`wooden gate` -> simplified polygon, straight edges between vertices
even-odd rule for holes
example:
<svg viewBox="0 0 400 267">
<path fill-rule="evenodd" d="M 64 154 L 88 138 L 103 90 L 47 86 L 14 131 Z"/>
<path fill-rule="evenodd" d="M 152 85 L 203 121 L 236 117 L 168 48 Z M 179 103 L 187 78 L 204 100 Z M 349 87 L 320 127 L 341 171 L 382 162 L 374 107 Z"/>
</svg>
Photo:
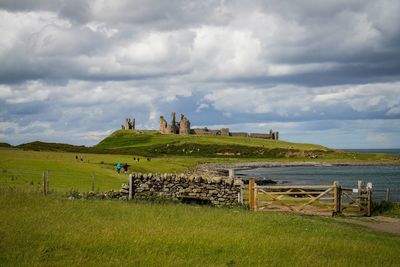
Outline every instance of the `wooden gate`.
<svg viewBox="0 0 400 267">
<path fill-rule="evenodd" d="M 372 190 L 365 188 L 357 191 L 357 196 L 351 196 L 355 190 L 351 189 L 342 188 L 337 181 L 330 185 L 294 186 L 258 186 L 254 179 L 250 179 L 248 189 L 248 201 L 250 209 L 257 211 L 266 210 L 274 210 L 318 214 L 335 215 L 338 213 L 346 211 L 347 213 L 356 212 L 371 216 L 371 206 Z"/>
<path fill-rule="evenodd" d="M 345 214 L 354 215 L 364 215 L 371 216 L 372 210 L 372 185 L 368 186 L 367 187 L 363 181 L 358 181 L 358 185 L 356 189 L 341 188 L 341 195 L 342 205 L 341 212 Z"/>
</svg>

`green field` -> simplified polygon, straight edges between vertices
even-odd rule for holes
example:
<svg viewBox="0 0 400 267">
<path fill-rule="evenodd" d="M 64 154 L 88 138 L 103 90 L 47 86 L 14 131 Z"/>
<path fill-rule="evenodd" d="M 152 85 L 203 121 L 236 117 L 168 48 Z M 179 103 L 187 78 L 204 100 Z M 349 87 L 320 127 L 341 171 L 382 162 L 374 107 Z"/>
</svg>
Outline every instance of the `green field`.
<svg viewBox="0 0 400 267">
<path fill-rule="evenodd" d="M 118 175 L 115 169 L 116 162 L 128 163 L 130 172 L 182 172 L 199 163 L 213 162 L 214 160 L 190 158 L 152 158 L 150 162 L 145 158 L 136 156 L 122 155 L 94 154 L 84 154 L 53 152 L 33 151 L 25 151 L 17 149 L 0 149 L 0 184 L 4 185 L 35 189 L 42 181 L 42 173 L 49 169 L 50 177 L 50 189 L 64 192 L 72 188 L 84 191 L 89 191 L 91 186 L 91 175 L 95 175 L 95 188 L 104 191 L 112 189 L 119 189 L 122 183 L 127 183 L 127 175 L 122 173 Z M 82 161 L 74 159 L 76 155 L 82 155 L 84 160 Z M 139 162 L 133 160 L 135 158 L 140 158 Z"/>
<path fill-rule="evenodd" d="M 91 188 L 91 174 L 95 175 L 95 188 L 100 191 L 120 188 L 121 183 L 127 183 L 127 174 L 116 174 L 115 167 L 116 162 L 128 162 L 131 171 L 142 172 L 182 172 L 201 163 L 254 161 L 267 159 L 259 158 L 180 156 L 166 156 L 152 157 L 150 161 L 140 155 L 140 162 L 133 161 L 134 155 L 25 151 L 13 148 L 2 148 L 0 152 L 0 266 L 95 266 L 115 265 L 130 266 L 367 266 L 397 266 L 400 259 L 400 235 L 375 232 L 340 220 L 327 217 L 294 215 L 272 212 L 252 212 L 242 208 L 219 208 L 185 205 L 178 203 L 152 203 L 136 201 L 86 200 L 68 200 L 65 193 L 73 188 L 85 193 Z M 347 153 L 340 156 L 312 159 L 322 161 L 373 161 L 390 162 L 391 158 L 373 154 L 367 156 Z M 42 173 L 45 169 L 50 171 L 50 193 L 46 198 L 41 195 Z M 267 160 L 292 161 L 299 158 L 268 158 Z M 83 161 L 74 159 L 76 155 L 85 157 Z M 398 210 L 389 215 L 396 216 Z"/>
<path fill-rule="evenodd" d="M 256 213 L 241 209 L 216 208 L 178 204 L 153 204 L 140 202 L 102 201 L 72 201 L 53 195 L 45 198 L 33 192 L 1 188 L 0 196 L 0 266 L 105 266 L 115 265 L 128 266 L 398 266 L 400 259 L 400 244 L 398 235 L 378 233 L 328 218 L 313 216 L 302 216 L 279 213 Z"/>
</svg>

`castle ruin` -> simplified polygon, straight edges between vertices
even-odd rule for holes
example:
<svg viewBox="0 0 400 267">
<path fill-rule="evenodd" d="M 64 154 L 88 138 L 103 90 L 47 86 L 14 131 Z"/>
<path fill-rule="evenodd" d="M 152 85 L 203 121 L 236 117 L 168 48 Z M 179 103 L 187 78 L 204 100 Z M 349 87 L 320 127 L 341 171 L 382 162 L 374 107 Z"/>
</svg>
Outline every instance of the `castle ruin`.
<svg viewBox="0 0 400 267">
<path fill-rule="evenodd" d="M 135 118 L 131 119 L 130 118 L 126 118 L 124 124 L 125 125 L 121 125 L 121 129 L 126 130 L 135 130 Z"/>
<path fill-rule="evenodd" d="M 178 123 L 176 120 L 176 116 L 175 112 L 171 112 L 171 122 L 169 125 L 164 116 L 160 116 L 160 134 L 178 134 L 185 135 L 189 134 L 198 135 L 226 136 L 247 137 L 268 139 L 279 140 L 279 132 L 270 130 L 268 133 L 258 133 L 236 132 L 230 132 L 228 128 L 222 128 L 217 130 L 205 128 L 198 128 L 190 129 L 190 122 L 187 117 L 182 114 Z"/>
<path fill-rule="evenodd" d="M 160 116 L 160 133 L 165 134 L 182 134 L 182 135 L 186 134 L 190 134 L 190 121 L 182 114 L 179 122 L 176 122 L 176 116 L 175 112 L 171 112 L 171 122 L 169 125 L 163 116 Z"/>
</svg>

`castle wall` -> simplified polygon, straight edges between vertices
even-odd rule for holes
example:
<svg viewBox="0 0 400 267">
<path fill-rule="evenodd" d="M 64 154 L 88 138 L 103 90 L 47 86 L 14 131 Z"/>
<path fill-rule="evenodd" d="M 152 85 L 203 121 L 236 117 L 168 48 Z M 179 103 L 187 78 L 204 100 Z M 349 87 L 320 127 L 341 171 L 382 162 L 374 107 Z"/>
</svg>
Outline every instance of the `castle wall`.
<svg viewBox="0 0 400 267">
<path fill-rule="evenodd" d="M 221 128 L 220 133 L 221 136 L 229 136 L 230 135 L 229 128 Z"/>
<path fill-rule="evenodd" d="M 250 133 L 250 137 L 257 138 L 272 139 L 272 135 L 268 134 L 260 133 Z"/>
<path fill-rule="evenodd" d="M 230 135 L 236 137 L 248 137 L 248 133 L 244 132 L 231 132 Z"/>
<path fill-rule="evenodd" d="M 196 129 L 192 129 L 191 132 L 196 135 L 212 135 L 212 133 L 209 129 L 205 128 L 194 128 Z"/>
<path fill-rule="evenodd" d="M 169 125 L 162 115 L 160 118 L 160 133 L 165 134 L 180 134 L 185 135 L 189 134 L 200 135 L 207 135 L 218 136 L 216 135 L 225 136 L 248 137 L 269 139 L 278 140 L 279 138 L 279 132 L 274 132 L 271 130 L 267 133 L 257 133 L 237 132 L 230 132 L 228 128 L 222 128 L 219 130 L 215 130 L 206 128 L 200 128 L 190 129 L 190 122 L 187 117 L 182 114 L 179 122 L 176 122 L 175 112 L 171 112 L 171 122 Z"/>
</svg>

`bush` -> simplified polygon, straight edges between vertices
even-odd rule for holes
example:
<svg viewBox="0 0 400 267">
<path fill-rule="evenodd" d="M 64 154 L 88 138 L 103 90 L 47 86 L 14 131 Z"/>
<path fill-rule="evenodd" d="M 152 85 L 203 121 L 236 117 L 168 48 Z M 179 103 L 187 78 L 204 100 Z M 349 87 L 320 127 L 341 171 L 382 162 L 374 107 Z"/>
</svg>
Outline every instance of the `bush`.
<svg viewBox="0 0 400 267">
<path fill-rule="evenodd" d="M 382 201 L 373 202 L 373 208 L 372 206 L 373 213 L 374 215 L 378 215 L 388 211 L 392 210 L 396 208 L 397 204 L 393 202 L 384 200 L 380 200 Z"/>
</svg>

